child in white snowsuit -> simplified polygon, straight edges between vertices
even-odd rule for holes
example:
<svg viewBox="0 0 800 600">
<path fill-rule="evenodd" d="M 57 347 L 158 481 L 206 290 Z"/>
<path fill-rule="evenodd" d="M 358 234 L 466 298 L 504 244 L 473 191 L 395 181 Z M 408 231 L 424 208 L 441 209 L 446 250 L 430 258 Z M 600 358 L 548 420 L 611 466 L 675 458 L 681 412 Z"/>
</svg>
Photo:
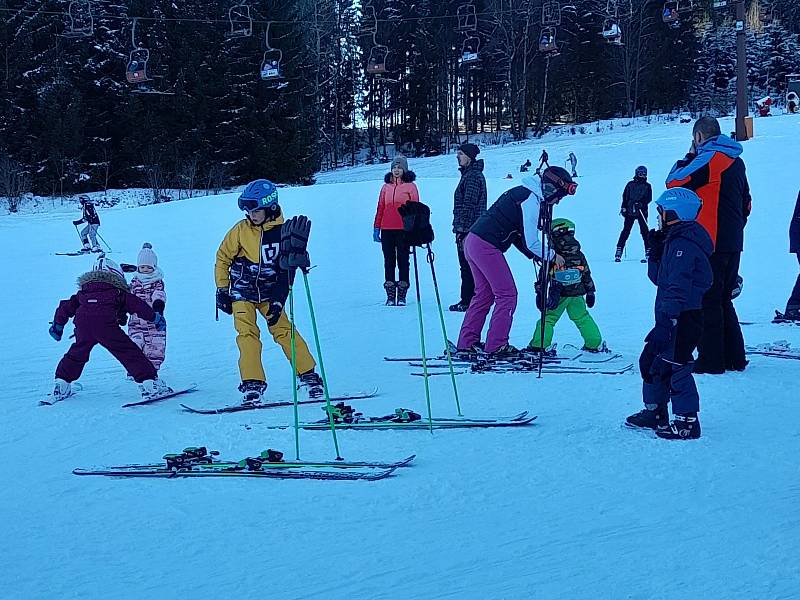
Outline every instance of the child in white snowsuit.
<svg viewBox="0 0 800 600">
<path fill-rule="evenodd" d="M 163 273 L 159 267 L 156 253 L 152 249 L 152 244 L 144 243 L 137 259 L 137 271 L 130 282 L 130 292 L 152 307 L 155 312 L 163 314 L 166 300 L 165 288 L 163 280 Z M 128 333 L 130 337 L 142 350 L 158 372 L 165 358 L 166 342 L 166 330 L 159 331 L 154 324 L 131 314 L 128 325 Z"/>
</svg>

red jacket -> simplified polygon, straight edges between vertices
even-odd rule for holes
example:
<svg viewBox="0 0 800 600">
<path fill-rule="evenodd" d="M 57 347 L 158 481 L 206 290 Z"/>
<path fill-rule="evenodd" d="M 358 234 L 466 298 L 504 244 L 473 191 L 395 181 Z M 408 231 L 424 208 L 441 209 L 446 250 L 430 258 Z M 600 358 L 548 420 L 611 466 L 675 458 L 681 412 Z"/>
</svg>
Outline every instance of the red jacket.
<svg viewBox="0 0 800 600">
<path fill-rule="evenodd" d="M 390 172 L 385 177 L 385 182 L 380 191 L 374 223 L 374 228 L 386 230 L 403 230 L 403 220 L 397 209 L 408 201 L 419 202 L 419 193 L 414 181 L 416 176 L 412 170 L 404 173 L 400 180 L 396 181 Z"/>
</svg>

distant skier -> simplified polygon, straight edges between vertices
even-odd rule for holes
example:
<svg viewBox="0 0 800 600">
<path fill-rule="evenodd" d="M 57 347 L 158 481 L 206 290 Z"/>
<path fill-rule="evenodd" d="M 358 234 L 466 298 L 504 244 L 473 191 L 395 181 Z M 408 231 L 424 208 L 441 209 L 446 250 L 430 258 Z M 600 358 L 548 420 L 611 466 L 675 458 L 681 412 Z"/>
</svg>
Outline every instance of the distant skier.
<svg viewBox="0 0 800 600">
<path fill-rule="evenodd" d="M 577 327 L 584 341 L 583 350 L 594 353 L 604 351 L 605 347 L 598 326 L 587 310 L 595 305 L 595 286 L 588 263 L 579 243 L 574 236 L 575 226 L 573 222 L 567 219 L 553 219 L 551 230 L 551 240 L 554 251 L 564 258 L 564 267 L 557 269 L 552 269 L 549 275 L 551 279 L 543 331 L 540 319 L 536 324 L 533 335 L 527 349 L 533 351 L 540 352 L 550 347 L 555 326 L 565 311 Z M 541 283 L 537 281 L 537 307 L 541 308 Z M 540 278 L 544 275 L 543 268 L 540 272 Z"/>
<path fill-rule="evenodd" d="M 128 286 L 118 265 L 105 257 L 99 257 L 91 271 L 83 274 L 78 278 L 79 292 L 68 299 L 60 302 L 49 331 L 50 335 L 57 341 L 61 340 L 65 326 L 73 316 L 75 341 L 56 367 L 53 401 L 63 399 L 71 395 L 71 383 L 79 379 L 95 345 L 99 344 L 110 352 L 125 368 L 129 374 L 138 384 L 143 400 L 173 391 L 158 376 L 155 368 L 142 351 L 121 328 L 127 318 L 128 313 L 136 315 L 160 331 L 166 331 L 166 322 L 162 314 L 128 291 Z"/>
<path fill-rule="evenodd" d="M 520 165 L 519 170 L 521 173 L 528 172 L 529 169 L 532 165 L 530 160 L 528 159 L 527 158 L 524 164 Z"/>
<path fill-rule="evenodd" d="M 659 214 L 659 230 L 650 232 L 652 243 L 647 276 L 658 286 L 655 301 L 655 325 L 645 338 L 646 343 L 639 360 L 640 372 L 642 376 L 644 409 L 625 420 L 629 427 L 654 429 L 659 437 L 666 439 L 695 439 L 700 437 L 701 431 L 697 414 L 699 410 L 699 396 L 693 377 L 693 352 L 700 340 L 703 328 L 703 295 L 712 286 L 713 276 L 710 259 L 713 249 L 711 238 L 702 225 L 695 221 L 703 203 L 694 191 L 676 188 L 665 191 L 656 201 Z M 667 405 L 671 400 L 674 418 L 671 424 Z"/>
<path fill-rule="evenodd" d="M 540 161 L 539 165 L 536 170 L 536 175 L 541 175 L 543 165 L 545 165 L 549 168 L 550 167 L 549 162 L 549 156 L 546 150 L 544 148 L 540 156 Z"/>
<path fill-rule="evenodd" d="M 132 293 L 152 307 L 154 311 L 163 315 L 165 308 L 166 296 L 163 278 L 163 273 L 158 266 L 157 256 L 149 243 L 144 243 L 137 257 L 137 273 L 132 277 L 130 288 Z M 166 343 L 166 330 L 159 330 L 154 324 L 150 323 L 138 316 L 132 315 L 128 323 L 128 334 L 158 371 L 165 359 Z"/>
<path fill-rule="evenodd" d="M 79 233 L 83 246 L 80 252 L 103 252 L 97 241 L 97 231 L 100 225 L 100 220 L 94 205 L 91 201 L 88 196 L 82 195 L 79 200 L 82 210 L 82 215 L 81 219 L 73 221 L 73 225 L 77 226 L 83 223 L 87 224 Z M 91 240 L 91 248 L 89 243 Z"/>
<path fill-rule="evenodd" d="M 458 149 L 457 158 L 461 177 L 454 193 L 453 218 L 453 228 L 460 270 L 461 285 L 459 302 L 449 306 L 449 310 L 455 312 L 466 312 L 475 293 L 475 284 L 471 269 L 466 257 L 464 247 L 464 242 L 471 228 L 480 217 L 487 213 L 487 189 L 486 182 L 483 172 L 485 162 L 481 159 L 476 159 L 481 150 L 475 144 L 465 143 Z"/>
<path fill-rule="evenodd" d="M 780 322 L 791 321 L 800 322 L 800 275 L 799 273 L 790 296 L 784 313 L 776 312 L 775 322 Z M 800 192 L 797 199 L 789 229 L 790 247 L 790 253 L 794 253 L 800 264 Z"/>
<path fill-rule="evenodd" d="M 409 170 L 407 158 L 398 154 L 392 161 L 390 172 L 386 174 L 379 195 L 374 222 L 373 241 L 381 244 L 384 260 L 384 288 L 387 296 L 386 305 L 393 306 L 397 305 L 404 306 L 409 286 L 409 258 L 410 248 L 405 239 L 403 228 L 403 220 L 397 209 L 408 201 L 419 201 L 419 193 L 415 184 L 416 174 Z M 395 278 L 395 267 L 397 267 L 397 278 Z"/>
<path fill-rule="evenodd" d="M 624 224 L 618 240 L 615 255 L 615 262 L 620 262 L 623 252 L 634 222 L 638 223 L 645 250 L 645 258 L 640 262 L 646 262 L 649 251 L 648 230 L 648 207 L 652 199 L 652 189 L 647 179 L 647 168 L 641 165 L 636 168 L 634 179 L 626 184 L 623 194 L 620 215 L 624 217 Z"/>
<path fill-rule="evenodd" d="M 474 355 L 481 349 L 480 338 L 488 314 L 494 303 L 494 308 L 486 338 L 485 351 L 497 357 L 517 356 L 518 350 L 509 344 L 509 335 L 517 302 L 517 288 L 504 254 L 512 244 L 529 259 L 544 258 L 560 267 L 564 266 L 564 258 L 554 252 L 543 247 L 538 228 L 541 211 L 549 210 L 564 197 L 575 193 L 577 187 L 566 170 L 560 167 L 549 167 L 540 177 L 524 176 L 521 184 L 504 193 L 472 227 L 464 242 L 465 253 L 475 281 L 475 295 L 464 317 L 456 349 L 463 355 Z"/>
<path fill-rule="evenodd" d="M 249 183 L 239 197 L 238 206 L 245 214 L 245 218 L 239 221 L 228 231 L 217 252 L 215 270 L 217 308 L 227 314 L 233 315 L 239 353 L 239 368 L 242 380 L 238 390 L 243 393 L 242 404 L 259 403 L 267 387 L 266 378 L 261 359 L 262 347 L 256 313 L 262 315 L 275 342 L 280 345 L 287 359 L 292 359 L 291 336 L 291 324 L 283 309 L 290 289 L 289 272 L 279 265 L 282 231 L 286 227 L 278 199 L 278 190 L 271 181 L 260 179 Z M 300 385 L 307 388 L 310 398 L 320 397 L 324 392 L 322 380 L 315 370 L 316 364 L 302 336 L 295 329 L 295 356 Z M 307 234 L 292 232 L 303 246 L 307 243 Z"/>
<path fill-rule="evenodd" d="M 576 169 L 578 161 L 576 156 L 574 152 L 570 152 L 568 157 L 568 161 L 571 166 L 571 174 L 573 178 L 578 176 Z"/>
</svg>

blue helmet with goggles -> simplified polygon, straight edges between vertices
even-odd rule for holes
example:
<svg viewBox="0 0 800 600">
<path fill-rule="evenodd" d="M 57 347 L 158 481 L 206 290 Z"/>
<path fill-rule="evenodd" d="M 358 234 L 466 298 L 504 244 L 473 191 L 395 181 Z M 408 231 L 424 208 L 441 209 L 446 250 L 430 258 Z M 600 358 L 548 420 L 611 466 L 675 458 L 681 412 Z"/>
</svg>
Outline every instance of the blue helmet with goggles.
<svg viewBox="0 0 800 600">
<path fill-rule="evenodd" d="M 276 186 L 268 180 L 264 179 L 258 179 L 248 184 L 245 189 L 238 198 L 238 206 L 241 210 L 246 212 L 262 208 L 269 209 L 277 209 L 278 205 L 278 191 Z"/>
</svg>

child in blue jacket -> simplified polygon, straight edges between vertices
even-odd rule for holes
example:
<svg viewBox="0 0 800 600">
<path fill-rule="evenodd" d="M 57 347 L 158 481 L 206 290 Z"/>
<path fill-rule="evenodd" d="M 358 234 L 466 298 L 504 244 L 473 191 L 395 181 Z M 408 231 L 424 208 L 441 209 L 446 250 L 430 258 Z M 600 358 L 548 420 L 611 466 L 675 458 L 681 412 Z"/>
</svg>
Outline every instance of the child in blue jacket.
<svg viewBox="0 0 800 600">
<path fill-rule="evenodd" d="M 665 191 L 656 202 L 660 229 L 650 231 L 651 250 L 648 263 L 648 276 L 657 286 L 655 305 L 655 325 L 645 338 L 646 343 L 639 360 L 640 371 L 643 379 L 643 393 L 644 409 L 626 419 L 626 426 L 653 429 L 660 439 L 698 439 L 701 433 L 698 417 L 699 407 L 699 395 L 692 375 L 694 359 L 693 354 L 703 330 L 702 301 L 704 294 L 711 286 L 713 278 L 709 258 L 713 251 L 711 238 L 703 227 L 695 221 L 702 205 L 700 197 L 692 191 L 684 188 L 675 188 Z M 672 402 L 673 420 L 670 424 L 667 403 Z"/>
</svg>

